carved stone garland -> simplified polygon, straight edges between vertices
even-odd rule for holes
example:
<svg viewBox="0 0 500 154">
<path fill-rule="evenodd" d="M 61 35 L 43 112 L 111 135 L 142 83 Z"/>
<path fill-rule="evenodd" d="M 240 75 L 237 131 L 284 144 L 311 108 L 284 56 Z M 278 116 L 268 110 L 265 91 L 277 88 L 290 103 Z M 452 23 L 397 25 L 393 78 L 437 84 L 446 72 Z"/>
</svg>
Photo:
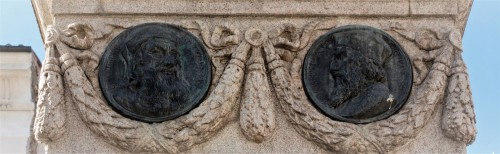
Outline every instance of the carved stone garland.
<svg viewBox="0 0 500 154">
<path fill-rule="evenodd" d="M 88 24 L 70 24 L 63 34 L 53 27 L 49 27 L 47 33 L 47 57 L 43 64 L 40 79 L 39 97 L 35 122 L 35 133 L 37 140 L 44 142 L 55 141 L 65 133 L 65 101 L 63 95 L 64 90 L 68 89 L 82 119 L 92 131 L 102 137 L 109 143 L 131 152 L 162 152 L 177 153 L 186 150 L 195 145 L 206 141 L 225 125 L 241 93 L 240 126 L 246 137 L 255 142 L 262 142 L 272 137 L 275 127 L 274 99 L 271 92 L 275 92 L 282 110 L 287 116 L 288 120 L 299 134 L 323 147 L 335 152 L 352 152 L 363 153 L 368 152 L 385 153 L 405 144 L 416 136 L 429 120 L 437 105 L 444 99 L 442 126 L 446 136 L 465 143 L 472 143 L 476 133 L 473 108 L 466 68 L 461 58 L 461 36 L 459 30 L 434 32 L 430 30 L 419 30 L 414 34 L 407 32 L 401 27 L 391 27 L 385 30 L 395 32 L 416 45 L 421 50 L 429 51 L 426 56 L 411 58 L 416 69 L 416 83 L 406 105 L 396 114 L 384 120 L 362 125 L 334 121 L 317 111 L 308 100 L 303 90 L 300 74 L 303 60 L 313 34 L 329 29 L 335 25 L 330 22 L 313 22 L 307 25 L 300 31 L 292 25 L 286 24 L 268 32 L 255 28 L 249 28 L 242 37 L 238 29 L 233 25 L 216 26 L 212 33 L 201 21 L 184 22 L 184 27 L 193 32 L 199 32 L 215 67 L 214 76 L 210 93 L 200 106 L 187 114 L 176 119 L 155 124 L 148 124 L 128 119 L 113 111 L 102 98 L 97 79 L 97 66 L 99 57 L 93 49 L 94 40 L 106 38 L 109 34 L 97 35 Z M 425 46 L 420 36 L 431 32 L 430 37 L 434 38 L 430 46 Z M 428 69 L 424 62 L 430 62 L 432 67 Z M 251 58 L 247 61 L 247 56 L 250 51 Z M 243 85 L 245 71 L 247 76 Z M 268 78 L 266 69 L 270 72 Z"/>
<path fill-rule="evenodd" d="M 407 103 L 399 112 L 387 119 L 363 125 L 358 125 L 331 120 L 319 112 L 311 105 L 304 92 L 300 75 L 302 63 L 306 50 L 302 50 L 294 60 L 290 71 L 286 69 L 282 61 L 271 46 L 266 50 L 268 64 L 273 84 L 283 110 L 294 127 L 302 136 L 334 152 L 377 153 L 385 153 L 405 144 L 416 136 L 429 120 L 437 105 L 447 96 L 443 113 L 442 127 L 448 137 L 468 144 L 472 142 L 476 133 L 473 106 L 470 97 L 470 91 L 468 79 L 460 54 L 461 50 L 460 40 L 461 36 L 459 32 L 455 31 L 442 31 L 442 35 L 447 36 L 435 41 L 443 46 L 437 47 L 431 62 L 432 66 L 426 75 L 418 76 L 422 83 L 414 87 Z M 418 45 L 420 40 L 413 39 Z M 417 58 L 413 62 L 421 60 Z"/>
<path fill-rule="evenodd" d="M 225 68 L 223 73 L 216 72 L 221 75 L 217 86 L 211 92 L 207 99 L 203 101 L 199 107 L 193 110 L 188 114 L 171 121 L 155 124 L 148 124 L 128 119 L 118 114 L 109 107 L 100 94 L 99 86 L 92 81 L 91 76 L 96 79 L 97 71 L 83 71 L 87 70 L 97 70 L 98 58 L 95 51 L 88 51 L 93 43 L 88 41 L 95 39 L 92 31 L 84 31 L 92 28 L 88 25 L 82 24 L 70 24 L 64 35 L 58 35 L 59 31 L 54 28 L 49 28 L 47 33 L 52 35 L 48 35 L 48 60 L 44 61 L 41 79 L 40 97 L 35 130 L 37 141 L 55 141 L 64 133 L 65 114 L 64 109 L 63 89 L 68 89 L 82 119 L 92 131 L 102 137 L 109 143 L 131 152 L 161 152 L 176 153 L 187 150 L 192 146 L 205 141 L 225 125 L 227 116 L 231 111 L 239 97 L 243 81 L 246 58 L 249 46 L 248 44 L 241 44 L 236 48 L 232 48 L 231 59 Z M 90 65 L 85 64 L 85 70 L 80 66 L 77 59 L 84 59 L 91 62 Z M 232 41 L 221 43 L 220 46 L 225 46 Z M 82 49 L 80 44 L 91 44 Z M 58 54 L 62 64 L 58 65 L 57 60 Z M 73 56 L 74 52 L 78 53 L 78 57 Z M 60 73 L 58 67 L 62 69 Z M 64 88 L 62 85 L 64 79 Z"/>
</svg>

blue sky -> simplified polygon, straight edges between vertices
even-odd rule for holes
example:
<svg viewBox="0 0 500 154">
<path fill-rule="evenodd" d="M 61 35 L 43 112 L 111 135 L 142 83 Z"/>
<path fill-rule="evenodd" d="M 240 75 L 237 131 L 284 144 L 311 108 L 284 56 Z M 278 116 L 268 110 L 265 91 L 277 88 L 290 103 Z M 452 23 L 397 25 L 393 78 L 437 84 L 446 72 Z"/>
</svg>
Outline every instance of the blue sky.
<svg viewBox="0 0 500 154">
<path fill-rule="evenodd" d="M 500 96 L 500 0 L 475 0 L 469 18 L 463 40 L 463 57 L 467 65 L 470 76 L 473 98 L 475 104 L 475 108 L 477 123 L 477 127 L 479 132 L 475 142 L 467 148 L 469 153 L 500 153 L 500 110 L 500 104 L 496 96 Z M 22 44 L 26 46 L 31 46 L 41 60 L 44 58 L 44 50 L 37 24 L 31 4 L 30 0 L 0 0 L 0 45 L 4 45 L 8 43 L 15 45 Z"/>
<path fill-rule="evenodd" d="M 476 0 L 473 5 L 471 13 L 469 17 L 463 40 L 463 57 L 468 67 L 471 83 L 473 99 L 475 104 L 476 119 L 478 131 L 478 135 L 475 142 L 469 147 L 468 152 L 473 153 L 500 153 L 500 110 L 500 103 L 498 97 L 500 97 L 500 0 L 492 0 L 486 1 Z"/>
</svg>

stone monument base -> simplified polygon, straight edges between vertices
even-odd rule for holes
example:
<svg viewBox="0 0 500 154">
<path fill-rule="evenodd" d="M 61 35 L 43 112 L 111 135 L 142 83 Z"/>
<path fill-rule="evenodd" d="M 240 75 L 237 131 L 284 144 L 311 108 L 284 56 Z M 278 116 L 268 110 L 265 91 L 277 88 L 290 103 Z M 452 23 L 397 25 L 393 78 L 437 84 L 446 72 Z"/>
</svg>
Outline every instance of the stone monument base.
<svg viewBox="0 0 500 154">
<path fill-rule="evenodd" d="M 369 0 L 319 1 L 271 1 L 265 0 L 257 2 L 216 0 L 195 2 L 187 1 L 159 1 L 153 0 L 121 2 L 109 0 L 82 0 L 76 1 L 54 0 L 32 0 L 33 5 L 46 47 L 46 55 L 40 76 L 34 132 L 37 141 L 44 144 L 48 153 L 368 153 L 465 153 L 466 145 L 472 143 L 476 135 L 475 118 L 466 67 L 461 56 L 461 39 L 472 2 L 471 0 L 439 0 L 435 1 L 413 0 L 404 1 L 398 0 L 373 1 Z M 126 69 L 113 69 L 100 63 L 108 45 L 120 34 L 134 27 L 146 23 L 164 23 L 177 26 L 187 31 L 199 40 L 210 58 L 211 70 L 210 86 L 200 104 L 182 116 L 173 119 L 155 123 L 138 121 L 121 114 L 109 104 L 105 91 L 99 78 L 99 71 L 105 70 L 109 73 L 126 74 Z M 323 35 L 340 27 L 350 25 L 362 25 L 382 31 L 399 44 L 409 59 L 411 67 L 411 92 L 401 108 L 386 118 L 359 124 L 340 121 L 330 117 L 315 106 L 305 89 L 302 71 L 304 60 L 314 42 Z M 138 58 L 124 54 L 126 58 Z"/>
</svg>

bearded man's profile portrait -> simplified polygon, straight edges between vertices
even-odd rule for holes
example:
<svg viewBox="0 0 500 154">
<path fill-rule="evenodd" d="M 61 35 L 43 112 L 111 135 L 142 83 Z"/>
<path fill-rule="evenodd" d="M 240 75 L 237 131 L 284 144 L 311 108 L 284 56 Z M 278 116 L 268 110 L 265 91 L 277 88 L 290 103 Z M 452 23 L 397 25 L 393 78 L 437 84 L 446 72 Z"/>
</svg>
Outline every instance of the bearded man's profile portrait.
<svg viewBox="0 0 500 154">
<path fill-rule="evenodd" d="M 179 26 L 162 23 L 145 23 L 126 29 L 114 38 L 107 46 L 100 60 L 99 75 L 99 83 L 104 96 L 113 110 L 126 117 L 132 119 L 150 123 L 174 119 L 187 113 L 198 106 L 203 100 L 208 91 L 211 81 L 211 64 L 209 56 L 204 47 L 201 41 L 189 32 Z"/>
<path fill-rule="evenodd" d="M 388 58 L 390 51 L 390 47 L 379 37 L 371 37 L 367 40 L 365 35 L 351 35 L 341 38 L 335 39 L 335 45 L 329 48 L 331 55 L 329 67 L 329 93 L 329 105 L 342 117 L 359 119 L 368 118 L 378 115 L 388 110 L 391 106 L 394 100 L 387 83 L 387 74 L 383 65 L 384 61 Z"/>
<path fill-rule="evenodd" d="M 128 110 L 138 114 L 157 116 L 163 116 L 170 113 L 168 111 L 175 111 L 179 109 L 179 103 L 186 101 L 186 93 L 189 83 L 184 79 L 184 75 L 181 68 L 183 67 L 179 61 L 179 52 L 175 42 L 164 38 L 154 37 L 145 39 L 137 44 L 127 44 L 126 50 L 124 57 L 127 64 L 125 76 L 126 82 L 121 83 L 122 94 L 115 96 L 115 98 L 118 102 L 122 102 L 122 106 Z"/>
<path fill-rule="evenodd" d="M 412 80 L 412 71 L 411 64 L 408 57 L 402 47 L 388 34 L 381 30 L 371 27 L 363 25 L 347 25 L 333 29 L 329 32 L 319 37 L 310 48 L 304 60 L 302 76 L 304 88 L 308 98 L 316 108 L 333 119 L 347 122 L 358 123 L 366 123 L 384 119 L 397 112 L 406 102 L 411 90 Z"/>
</svg>

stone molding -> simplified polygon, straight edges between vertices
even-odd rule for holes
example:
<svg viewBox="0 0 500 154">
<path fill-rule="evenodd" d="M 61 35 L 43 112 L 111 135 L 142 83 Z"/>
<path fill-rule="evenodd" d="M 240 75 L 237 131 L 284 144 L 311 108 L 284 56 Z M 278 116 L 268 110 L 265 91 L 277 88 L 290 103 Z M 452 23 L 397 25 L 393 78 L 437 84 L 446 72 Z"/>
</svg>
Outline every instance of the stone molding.
<svg viewBox="0 0 500 154">
<path fill-rule="evenodd" d="M 384 0 L 380 1 L 366 0 L 352 0 L 326 1 L 315 0 L 313 1 L 292 1 L 284 0 L 276 1 L 266 0 L 255 2 L 240 0 L 235 1 L 221 0 L 197 1 L 159 1 L 155 0 L 137 1 L 128 1 L 126 4 L 120 1 L 104 0 L 81 0 L 77 1 L 55 0 L 32 0 L 35 14 L 41 31 L 46 31 L 47 26 L 54 24 L 54 17 L 68 15 L 135 15 L 139 16 L 146 15 L 161 15 L 165 16 L 169 15 L 206 16 L 254 16 L 258 17 L 269 16 L 307 16 L 311 17 L 326 16 L 353 16 L 382 17 L 386 16 L 397 17 L 420 17 L 424 16 L 437 17 L 447 17 L 456 18 L 463 33 L 467 18 L 472 4 L 472 0 Z"/>
</svg>

